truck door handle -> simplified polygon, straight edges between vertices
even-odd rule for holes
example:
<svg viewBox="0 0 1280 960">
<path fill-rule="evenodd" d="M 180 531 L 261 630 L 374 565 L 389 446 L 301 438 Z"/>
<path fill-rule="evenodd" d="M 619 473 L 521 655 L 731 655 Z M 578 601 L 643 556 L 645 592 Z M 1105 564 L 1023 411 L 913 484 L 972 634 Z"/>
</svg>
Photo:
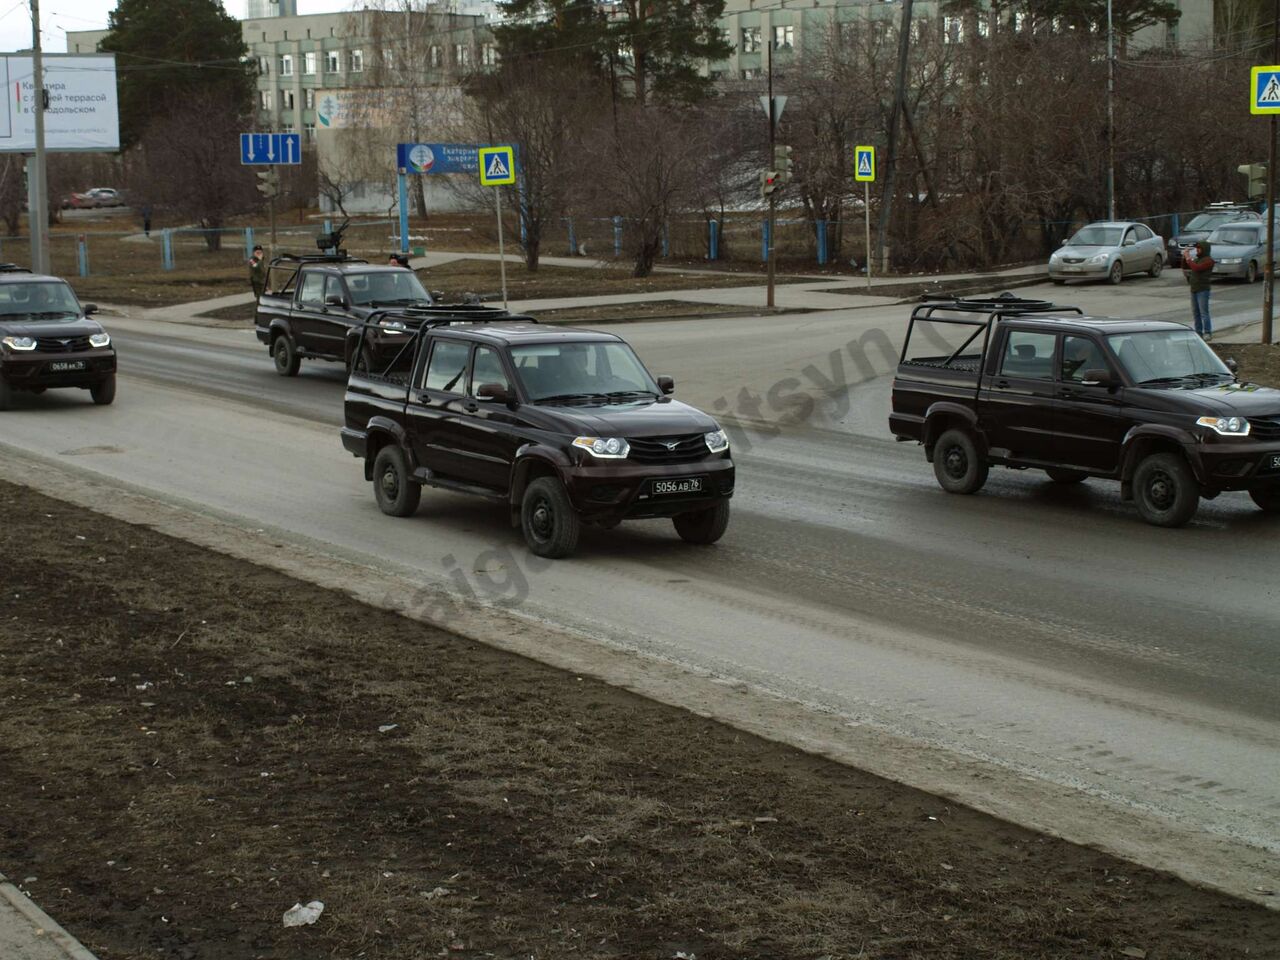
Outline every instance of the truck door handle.
<svg viewBox="0 0 1280 960">
<path fill-rule="evenodd" d="M 1006 389 L 1010 388 L 1011 384 L 1008 380 L 1004 379 L 1000 379 L 994 382 L 994 387 L 1001 389 Z"/>
<path fill-rule="evenodd" d="M 479 405 L 477 401 L 473 400 L 466 400 L 463 405 L 465 411 L 472 413 L 478 411 Z"/>
</svg>

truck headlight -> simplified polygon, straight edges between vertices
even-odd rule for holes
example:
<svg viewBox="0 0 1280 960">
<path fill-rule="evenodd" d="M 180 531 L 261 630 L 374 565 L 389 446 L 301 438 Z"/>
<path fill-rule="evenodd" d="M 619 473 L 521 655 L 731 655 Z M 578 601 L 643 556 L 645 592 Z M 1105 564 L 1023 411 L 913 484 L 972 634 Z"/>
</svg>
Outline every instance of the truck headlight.
<svg viewBox="0 0 1280 960">
<path fill-rule="evenodd" d="M 718 430 L 706 433 L 704 439 L 709 450 L 713 453 L 723 452 L 729 448 L 729 438 L 723 430 Z"/>
<path fill-rule="evenodd" d="M 89 341 L 91 346 L 97 348 L 107 347 L 111 344 L 111 339 L 108 333 L 104 332 L 91 334 Z"/>
<path fill-rule="evenodd" d="M 36 341 L 33 337 L 22 336 L 20 337 L 6 337 L 1 341 L 5 347 L 17 351 L 32 351 L 36 349 Z"/>
<path fill-rule="evenodd" d="M 629 454 L 629 444 L 626 439 L 615 437 L 604 438 L 598 437 L 576 437 L 572 445 L 586 450 L 596 457 L 604 459 L 625 459 Z"/>
<path fill-rule="evenodd" d="M 1210 428 L 1220 435 L 1238 437 L 1249 436 L 1251 427 L 1248 420 L 1241 417 L 1218 417 L 1204 416 L 1197 420 L 1198 425 Z"/>
</svg>

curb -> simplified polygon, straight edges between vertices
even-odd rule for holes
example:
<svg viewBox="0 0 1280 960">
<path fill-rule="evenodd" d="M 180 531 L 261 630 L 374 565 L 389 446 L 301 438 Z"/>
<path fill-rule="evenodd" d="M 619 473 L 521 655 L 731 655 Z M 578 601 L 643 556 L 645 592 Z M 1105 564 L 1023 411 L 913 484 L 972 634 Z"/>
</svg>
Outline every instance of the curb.
<svg viewBox="0 0 1280 960">
<path fill-rule="evenodd" d="M 4 876 L 0 873 L 0 919 L 6 905 L 30 925 L 30 958 L 54 955 L 74 960 L 97 960 L 97 958 Z M 20 945 L 16 960 L 22 960 L 28 956 Z M 0 933 L 0 940 L 5 940 L 4 936 Z"/>
</svg>

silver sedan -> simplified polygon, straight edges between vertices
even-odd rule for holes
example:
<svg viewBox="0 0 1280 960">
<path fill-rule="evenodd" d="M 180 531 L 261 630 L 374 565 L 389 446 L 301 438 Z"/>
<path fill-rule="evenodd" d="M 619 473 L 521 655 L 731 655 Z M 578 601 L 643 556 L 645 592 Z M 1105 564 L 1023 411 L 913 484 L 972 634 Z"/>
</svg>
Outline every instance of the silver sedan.
<svg viewBox="0 0 1280 960">
<path fill-rule="evenodd" d="M 1143 223 L 1103 221 L 1090 224 L 1078 231 L 1050 256 L 1048 267 L 1050 277 L 1056 284 L 1072 279 L 1105 279 L 1114 284 L 1120 283 L 1124 276 L 1141 273 L 1157 277 L 1165 264 L 1164 240 Z"/>
</svg>

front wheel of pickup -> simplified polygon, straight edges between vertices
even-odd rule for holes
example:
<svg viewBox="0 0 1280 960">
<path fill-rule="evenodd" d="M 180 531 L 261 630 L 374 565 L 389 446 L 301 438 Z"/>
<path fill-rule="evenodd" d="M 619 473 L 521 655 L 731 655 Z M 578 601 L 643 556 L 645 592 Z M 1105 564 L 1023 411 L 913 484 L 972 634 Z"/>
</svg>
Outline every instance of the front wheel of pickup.
<svg viewBox="0 0 1280 960">
<path fill-rule="evenodd" d="M 421 486 L 411 478 L 407 460 L 398 446 L 390 445 L 381 449 L 375 458 L 373 470 L 373 481 L 376 500 L 381 511 L 389 516 L 404 517 L 412 515 L 418 509 L 421 493 Z"/>
<path fill-rule="evenodd" d="M 940 486 L 949 493 L 970 494 L 977 492 L 985 484 L 988 474 L 988 465 L 980 455 L 973 437 L 966 430 L 950 429 L 941 434 L 934 447 L 933 460 L 935 475 Z"/>
<path fill-rule="evenodd" d="M 12 389 L 2 374 L 0 374 L 0 411 L 8 410 L 11 406 L 13 393 Z"/>
<path fill-rule="evenodd" d="M 575 551 L 581 530 L 581 521 L 559 479 L 545 475 L 533 480 L 524 491 L 521 510 L 521 525 L 525 540 L 531 551 L 538 556 L 553 559 L 567 557 Z"/>
<path fill-rule="evenodd" d="M 1133 477 L 1134 498 L 1140 515 L 1149 524 L 1166 527 L 1181 527 L 1191 520 L 1199 507 L 1200 491 L 1190 467 L 1184 458 L 1175 453 L 1157 453 L 1148 456 L 1139 463 Z"/>
<path fill-rule="evenodd" d="M 725 534 L 730 518 L 730 501 L 722 500 L 713 506 L 703 510 L 678 515 L 672 518 L 676 532 L 685 541 L 692 544 L 709 545 L 718 541 Z"/>
<path fill-rule="evenodd" d="M 113 374 L 90 387 L 90 394 L 94 405 L 109 405 L 113 403 L 116 393 L 116 375 Z"/>
<path fill-rule="evenodd" d="M 292 377 L 298 374 L 300 367 L 300 359 L 288 334 L 280 334 L 272 344 L 272 355 L 277 373 L 283 376 Z"/>
<path fill-rule="evenodd" d="M 1250 496 L 1254 502 L 1263 512 L 1271 514 L 1280 513 L 1280 482 L 1269 486 L 1257 488 L 1249 491 Z"/>
</svg>

